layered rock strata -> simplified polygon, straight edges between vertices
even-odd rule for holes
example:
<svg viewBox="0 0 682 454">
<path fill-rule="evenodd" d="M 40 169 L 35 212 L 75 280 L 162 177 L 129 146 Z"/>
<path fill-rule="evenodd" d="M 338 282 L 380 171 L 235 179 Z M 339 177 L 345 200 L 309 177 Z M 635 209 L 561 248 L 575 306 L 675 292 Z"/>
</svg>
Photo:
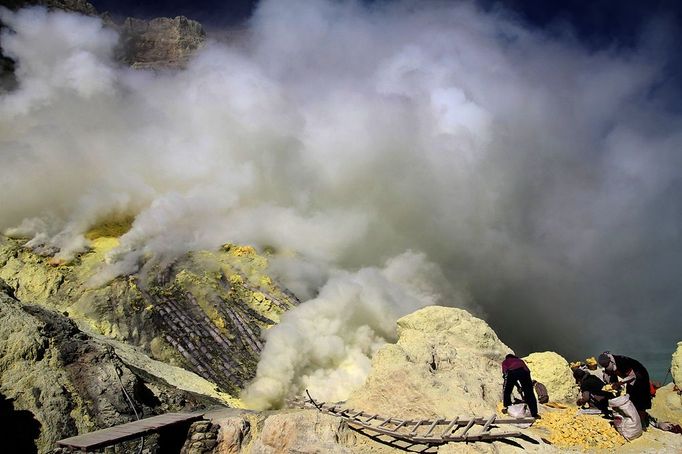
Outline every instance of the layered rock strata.
<svg viewBox="0 0 682 454">
<path fill-rule="evenodd" d="M 279 321 L 279 316 L 298 303 L 295 297 L 270 279 L 265 273 L 267 259 L 252 249 L 229 245 L 218 251 L 187 254 L 171 263 L 151 265 L 142 273 L 126 277 L 120 277 L 95 289 L 87 284 L 99 276 L 105 253 L 117 244 L 116 237 L 100 237 L 92 239 L 93 249 L 67 264 L 56 264 L 24 247 L 24 241 L 0 238 L 0 278 L 4 278 L 18 297 L 67 314 L 87 331 L 140 348 L 153 359 L 184 368 L 218 385 L 221 391 L 235 395 L 254 375 L 262 347 L 261 332 Z"/>
<path fill-rule="evenodd" d="M 200 23 L 182 16 L 172 18 L 156 18 L 148 21 L 129 17 L 118 29 L 120 36 L 120 42 L 118 52 L 119 59 L 134 68 L 139 69 L 175 69 L 184 67 L 192 54 L 199 49 L 205 40 L 205 33 Z"/>
</svg>

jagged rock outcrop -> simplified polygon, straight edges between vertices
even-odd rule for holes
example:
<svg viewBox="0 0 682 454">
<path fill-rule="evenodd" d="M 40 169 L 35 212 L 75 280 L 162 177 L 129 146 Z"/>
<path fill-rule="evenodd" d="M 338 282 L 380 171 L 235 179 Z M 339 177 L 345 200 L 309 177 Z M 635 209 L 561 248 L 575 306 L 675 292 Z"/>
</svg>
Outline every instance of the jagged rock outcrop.
<svg viewBox="0 0 682 454">
<path fill-rule="evenodd" d="M 60 314 L 35 305 L 22 304 L 13 294 L 11 287 L 0 280 L 0 404 L 4 411 L 0 418 L 21 423 L 22 431 L 3 438 L 3 448 L 10 448 L 8 452 L 49 452 L 59 439 L 133 420 L 136 412 L 141 416 L 185 409 L 192 409 L 220 403 L 217 399 L 176 389 L 163 380 L 140 372 L 120 358 L 113 347 L 81 332 L 71 320 Z"/>
<path fill-rule="evenodd" d="M 674 384 L 671 383 L 658 389 L 652 401 L 652 408 L 650 411 L 651 415 L 661 421 L 670 422 L 682 425 L 682 395 L 674 388 Z"/>
<path fill-rule="evenodd" d="M 92 4 L 85 0 L 4 0 L 0 5 L 13 10 L 31 6 L 43 6 L 52 10 L 61 10 L 90 15 L 96 15 L 97 11 Z M 14 75 L 15 67 L 15 62 L 11 59 L 3 55 L 0 49 L 0 92 L 13 90 L 17 85 L 17 81 Z M 0 21 L 0 30 L 2 30 L 2 24 Z"/>
<path fill-rule="evenodd" d="M 526 363 L 531 371 L 532 378 L 544 384 L 547 388 L 550 400 L 557 402 L 575 402 L 577 397 L 578 389 L 576 385 L 568 362 L 561 356 L 554 352 L 537 352 L 529 355 L 523 359 Z"/>
<path fill-rule="evenodd" d="M 678 342 L 676 351 L 672 354 L 671 368 L 671 372 L 674 383 L 678 386 L 678 388 L 682 389 L 682 341 Z"/>
<path fill-rule="evenodd" d="M 92 4 L 85 0 L 6 0 L 1 5 L 13 10 L 34 6 L 42 6 L 52 10 L 60 10 L 92 16 L 100 15 L 107 26 L 116 30 L 120 36 L 115 54 L 118 61 L 138 69 L 179 69 L 184 67 L 192 54 L 202 46 L 206 38 L 205 31 L 200 23 L 182 16 L 171 18 L 156 18 L 149 20 L 128 18 L 121 24 L 115 23 L 107 13 L 100 14 Z M 14 76 L 15 62 L 0 53 L 0 92 L 14 89 L 18 84 Z"/>
<path fill-rule="evenodd" d="M 148 21 L 134 18 L 129 18 L 119 27 L 120 39 L 118 54 L 120 60 L 137 69 L 147 69 L 180 68 L 184 67 L 190 56 L 205 42 L 205 33 L 200 23 L 182 16 L 172 18 L 156 18 Z"/>
<path fill-rule="evenodd" d="M 461 309 L 430 306 L 402 318 L 398 322 L 398 343 L 384 345 L 373 358 L 371 371 L 364 386 L 352 394 L 348 401 L 350 407 L 362 409 L 369 412 L 392 415 L 400 414 L 415 418 L 448 417 L 493 414 L 501 397 L 502 377 L 500 365 L 505 355 L 511 351 L 484 321 Z"/>
<path fill-rule="evenodd" d="M 218 385 L 222 391 L 235 395 L 254 375 L 262 346 L 261 331 L 278 322 L 281 315 L 298 302 L 295 297 L 270 279 L 265 273 L 268 260 L 249 247 L 226 246 L 219 251 L 186 254 L 169 264 L 150 266 L 142 273 L 127 277 L 120 277 L 98 288 L 89 287 L 88 282 L 98 277 L 105 253 L 119 243 L 116 236 L 92 236 L 91 250 L 67 264 L 56 263 L 24 247 L 24 241 L 0 237 L 0 277 L 10 284 L 19 299 L 33 302 L 69 315 L 85 330 L 140 348 L 153 359 L 184 368 Z"/>
<path fill-rule="evenodd" d="M 96 15 L 98 10 L 89 2 L 85 0 L 5 0 L 1 4 L 10 9 L 15 10 L 30 6 L 43 6 L 49 9 L 54 9 L 67 11 L 90 15 Z"/>
</svg>

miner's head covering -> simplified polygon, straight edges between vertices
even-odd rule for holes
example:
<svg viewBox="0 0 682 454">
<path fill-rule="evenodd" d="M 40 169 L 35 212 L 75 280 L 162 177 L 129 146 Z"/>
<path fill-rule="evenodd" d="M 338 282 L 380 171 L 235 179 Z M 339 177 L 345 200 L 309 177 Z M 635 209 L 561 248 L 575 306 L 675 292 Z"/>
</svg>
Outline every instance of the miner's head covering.
<svg viewBox="0 0 682 454">
<path fill-rule="evenodd" d="M 584 370 L 580 368 L 576 368 L 573 372 L 573 375 L 576 380 L 580 380 L 587 375 L 587 372 Z"/>
<path fill-rule="evenodd" d="M 613 371 L 616 367 L 615 363 L 615 359 L 611 353 L 607 351 L 599 355 L 598 362 L 600 365 L 608 371 Z"/>
</svg>

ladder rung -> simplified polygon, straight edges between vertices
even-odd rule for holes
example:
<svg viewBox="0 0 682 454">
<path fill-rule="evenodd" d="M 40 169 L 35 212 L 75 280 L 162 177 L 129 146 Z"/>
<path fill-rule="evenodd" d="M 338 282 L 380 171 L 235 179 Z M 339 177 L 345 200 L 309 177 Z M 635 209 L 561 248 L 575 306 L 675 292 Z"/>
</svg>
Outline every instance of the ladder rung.
<svg viewBox="0 0 682 454">
<path fill-rule="evenodd" d="M 481 433 L 484 433 L 489 431 L 490 427 L 496 418 L 496 415 L 494 414 L 491 416 L 490 416 L 484 425 L 482 430 Z"/>
<path fill-rule="evenodd" d="M 419 428 L 424 421 L 425 420 L 421 419 L 416 422 L 416 423 L 413 430 L 408 434 L 411 436 L 412 436 L 416 435 Z"/>
<path fill-rule="evenodd" d="M 392 417 L 389 417 L 389 418 L 383 421 L 379 426 L 380 427 L 382 427 L 386 425 L 391 422 Z"/>
<path fill-rule="evenodd" d="M 471 419 L 465 427 L 463 433 L 459 436 L 465 436 L 468 431 L 475 423 L 475 419 Z"/>
<path fill-rule="evenodd" d="M 433 421 L 428 430 L 424 435 L 424 437 L 428 437 L 433 431 L 438 424 L 443 420 L 441 419 L 437 419 Z"/>
<path fill-rule="evenodd" d="M 407 425 L 413 421 L 410 420 L 406 420 L 401 422 L 392 430 L 397 431 L 402 427 Z"/>
<path fill-rule="evenodd" d="M 451 421 L 443 432 L 442 437 L 446 436 L 451 433 L 452 429 L 458 424 L 458 418 L 456 418 Z"/>
</svg>

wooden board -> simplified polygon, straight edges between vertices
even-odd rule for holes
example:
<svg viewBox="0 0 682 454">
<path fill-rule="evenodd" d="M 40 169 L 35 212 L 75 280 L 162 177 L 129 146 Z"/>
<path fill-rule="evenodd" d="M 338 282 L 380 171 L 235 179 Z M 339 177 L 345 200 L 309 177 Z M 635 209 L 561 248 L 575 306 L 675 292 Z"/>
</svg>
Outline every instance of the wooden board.
<svg viewBox="0 0 682 454">
<path fill-rule="evenodd" d="M 165 427 L 179 423 L 192 422 L 203 418 L 203 413 L 168 413 L 165 414 L 143 419 L 136 421 L 64 439 L 57 442 L 58 445 L 75 449 L 88 450 L 95 449 L 137 438 L 152 433 L 156 432 Z"/>
</svg>

